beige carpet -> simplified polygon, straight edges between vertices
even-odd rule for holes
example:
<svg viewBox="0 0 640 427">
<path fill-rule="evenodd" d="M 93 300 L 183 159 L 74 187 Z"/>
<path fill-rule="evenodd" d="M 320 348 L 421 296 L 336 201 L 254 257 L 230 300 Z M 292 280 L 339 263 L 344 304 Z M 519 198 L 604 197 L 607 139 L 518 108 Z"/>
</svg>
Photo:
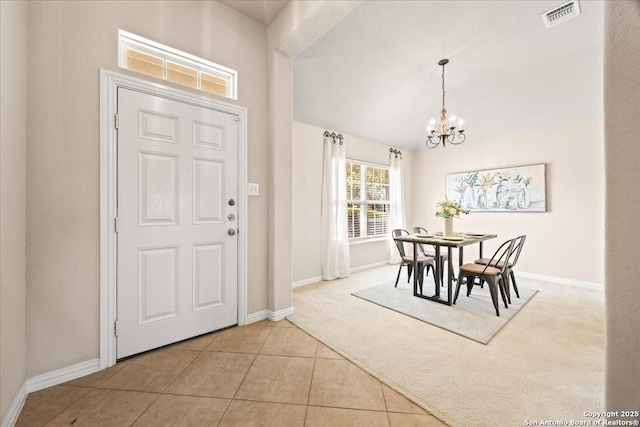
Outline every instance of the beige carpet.
<svg viewBox="0 0 640 427">
<path fill-rule="evenodd" d="M 396 288 L 394 280 L 384 284 L 364 289 L 353 293 L 352 295 L 412 317 L 486 345 L 506 324 L 533 296 L 538 291 L 528 288 L 519 289 L 520 298 L 517 298 L 512 290 L 512 302 L 506 310 L 500 299 L 500 316 L 496 316 L 495 311 L 488 287 L 475 286 L 470 296 L 466 297 L 466 286 L 462 285 L 459 297 L 455 305 L 451 306 L 440 304 L 414 296 L 412 284 L 399 282 Z M 431 295 L 435 294 L 435 283 L 430 276 L 424 283 L 424 295 Z M 441 298 L 447 300 L 447 287 L 441 287 Z"/>
<path fill-rule="evenodd" d="M 602 291 L 522 279 L 518 280 L 519 287 L 539 289 L 538 293 L 488 345 L 483 345 L 442 329 L 349 295 L 387 280 L 395 280 L 396 266 L 389 266 L 354 274 L 351 278 L 329 282 L 322 282 L 295 289 L 294 294 L 295 313 L 289 320 L 412 400 L 451 426 L 524 426 L 526 420 L 582 420 L 583 412 L 604 410 L 604 300 Z"/>
</svg>

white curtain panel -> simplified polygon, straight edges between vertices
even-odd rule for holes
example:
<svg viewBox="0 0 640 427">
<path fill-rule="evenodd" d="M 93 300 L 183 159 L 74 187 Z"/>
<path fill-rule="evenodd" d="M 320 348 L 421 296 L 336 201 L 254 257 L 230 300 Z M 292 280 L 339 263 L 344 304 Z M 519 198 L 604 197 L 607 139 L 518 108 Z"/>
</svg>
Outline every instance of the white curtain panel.
<svg viewBox="0 0 640 427">
<path fill-rule="evenodd" d="M 401 262 L 401 257 L 391 235 L 391 230 L 400 228 L 405 230 L 406 226 L 406 218 L 404 198 L 403 173 L 402 168 L 402 157 L 390 152 L 390 172 L 389 176 L 390 192 L 390 229 L 389 234 L 390 238 L 389 242 L 390 264 L 397 264 Z"/>
<path fill-rule="evenodd" d="M 331 280 L 350 276 L 350 261 L 347 214 L 345 147 L 340 142 L 329 137 L 324 137 L 323 179 L 321 223 L 321 259 L 323 276 L 323 280 Z"/>
</svg>

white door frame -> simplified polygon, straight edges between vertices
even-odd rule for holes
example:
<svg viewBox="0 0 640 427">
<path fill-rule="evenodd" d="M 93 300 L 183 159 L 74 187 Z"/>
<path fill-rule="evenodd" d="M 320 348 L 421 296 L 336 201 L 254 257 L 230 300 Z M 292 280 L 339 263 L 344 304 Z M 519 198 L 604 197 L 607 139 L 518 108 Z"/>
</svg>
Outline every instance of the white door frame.
<svg viewBox="0 0 640 427">
<path fill-rule="evenodd" d="M 247 241 L 247 154 L 246 150 L 247 130 L 247 108 L 201 96 L 167 86 L 107 70 L 100 69 L 100 76 L 100 370 L 116 364 L 116 346 L 115 325 L 117 309 L 116 289 L 117 245 L 115 228 L 117 185 L 117 134 L 115 126 L 115 120 L 117 108 L 117 88 L 120 87 L 193 105 L 235 115 L 239 121 L 238 132 L 238 230 L 238 325 L 245 325 L 247 315 L 247 292 L 246 288 L 247 268 L 246 259 Z"/>
</svg>

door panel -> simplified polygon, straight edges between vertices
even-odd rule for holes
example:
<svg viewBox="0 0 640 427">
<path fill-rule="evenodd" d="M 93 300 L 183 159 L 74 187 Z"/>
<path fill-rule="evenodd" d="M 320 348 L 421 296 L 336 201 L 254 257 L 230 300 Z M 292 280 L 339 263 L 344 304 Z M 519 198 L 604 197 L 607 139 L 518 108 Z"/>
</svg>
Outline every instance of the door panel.
<svg viewBox="0 0 640 427">
<path fill-rule="evenodd" d="M 229 199 L 237 199 L 237 123 L 232 115 L 131 90 L 119 88 L 118 93 L 118 222 L 117 316 L 118 320 L 117 357 L 121 358 L 232 325 L 237 323 L 237 235 L 230 235 L 227 230 L 236 228 L 237 204 L 229 205 Z"/>
<path fill-rule="evenodd" d="M 140 152 L 138 169 L 139 173 L 138 181 L 139 191 L 139 226 L 174 225 L 178 224 L 180 192 L 179 156 L 171 154 Z"/>
<path fill-rule="evenodd" d="M 194 297 L 194 310 L 201 310 L 225 303 L 223 281 L 225 264 L 224 261 L 224 243 L 215 243 L 211 244 L 206 244 L 194 245 L 193 291 Z"/>
<path fill-rule="evenodd" d="M 177 246 L 170 247 L 139 249 L 138 266 L 138 312 L 139 316 L 138 323 L 143 324 L 177 316 L 177 300 L 179 280 L 179 250 Z"/>
<path fill-rule="evenodd" d="M 225 171 L 225 167 L 224 163 L 214 160 L 195 158 L 193 160 L 194 181 L 193 185 L 194 191 L 194 216 L 193 220 L 195 224 L 218 223 L 224 222 L 223 213 L 225 208 L 226 202 L 224 183 Z"/>
</svg>

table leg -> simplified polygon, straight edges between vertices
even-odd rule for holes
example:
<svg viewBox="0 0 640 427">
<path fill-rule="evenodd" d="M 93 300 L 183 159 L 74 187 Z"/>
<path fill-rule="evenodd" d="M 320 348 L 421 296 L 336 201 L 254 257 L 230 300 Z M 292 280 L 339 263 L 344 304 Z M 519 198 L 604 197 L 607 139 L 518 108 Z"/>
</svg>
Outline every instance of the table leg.
<svg viewBox="0 0 640 427">
<path fill-rule="evenodd" d="M 418 264 L 417 245 L 415 242 L 411 242 L 413 243 L 413 288 L 414 296 L 418 296 L 418 280 L 417 282 L 418 274 Z"/>
<path fill-rule="evenodd" d="M 452 304 L 453 299 L 452 290 L 453 272 L 452 249 L 449 245 L 448 250 L 448 274 L 447 289 L 448 293 L 447 298 L 447 304 L 451 306 Z"/>
<path fill-rule="evenodd" d="M 482 258 L 483 256 L 483 243 L 481 240 L 479 243 L 479 258 Z"/>
<path fill-rule="evenodd" d="M 435 288 L 435 296 L 440 297 L 440 280 L 442 276 L 442 267 L 440 261 L 440 254 L 441 249 L 440 245 L 435 245 L 435 272 L 434 276 Z"/>
</svg>

